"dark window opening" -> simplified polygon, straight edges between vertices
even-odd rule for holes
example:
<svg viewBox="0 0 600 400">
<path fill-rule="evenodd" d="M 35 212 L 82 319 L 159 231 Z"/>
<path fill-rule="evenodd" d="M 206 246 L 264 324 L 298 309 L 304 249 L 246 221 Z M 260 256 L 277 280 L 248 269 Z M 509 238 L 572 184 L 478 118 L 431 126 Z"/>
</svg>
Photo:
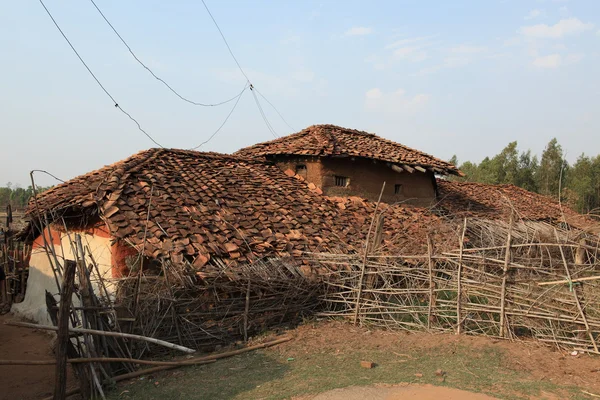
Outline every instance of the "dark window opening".
<svg viewBox="0 0 600 400">
<path fill-rule="evenodd" d="M 347 187 L 349 184 L 349 179 L 348 177 L 340 176 L 335 176 L 335 186 L 342 187 Z"/>
<path fill-rule="evenodd" d="M 306 165 L 302 164 L 298 164 L 297 166 L 296 164 L 296 173 L 298 174 L 302 173 L 306 173 L 307 168 Z"/>
<path fill-rule="evenodd" d="M 397 194 L 401 194 L 402 192 L 403 185 L 401 184 L 395 184 L 394 189 L 394 193 Z"/>
</svg>

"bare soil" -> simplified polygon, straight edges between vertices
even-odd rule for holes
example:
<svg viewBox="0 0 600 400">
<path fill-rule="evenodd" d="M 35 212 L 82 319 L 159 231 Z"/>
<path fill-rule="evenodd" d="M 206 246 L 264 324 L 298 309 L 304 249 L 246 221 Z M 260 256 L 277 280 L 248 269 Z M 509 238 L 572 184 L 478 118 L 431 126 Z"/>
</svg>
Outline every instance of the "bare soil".
<svg viewBox="0 0 600 400">
<path fill-rule="evenodd" d="M 40 399 L 52 395 L 54 386 L 54 366 L 12 366 L 0 365 L 0 400 L 13 400 L 20 399 L 27 400 Z M 45 333 L 25 328 L 12 327 L 4 324 L 4 322 L 16 318 L 10 314 L 0 316 L 0 360 L 45 360 L 54 358 L 51 347 L 52 337 Z"/>
<path fill-rule="evenodd" d="M 506 355 L 503 360 L 504 366 L 508 369 L 525 373 L 540 381 L 547 381 L 560 385 L 575 385 L 600 394 L 600 356 L 580 353 L 573 357 L 569 351 L 557 349 L 532 340 L 523 340 L 514 342 L 481 336 L 471 336 L 448 334 L 429 334 L 421 332 L 395 332 L 379 330 L 371 330 L 340 322 L 323 323 L 303 325 L 292 331 L 295 339 L 274 348 L 293 357 L 302 353 L 327 352 L 333 349 L 338 352 L 342 352 L 381 349 L 407 349 L 411 352 L 424 353 L 439 347 L 450 348 L 467 347 L 471 349 L 474 357 L 482 350 L 492 347 L 503 351 Z"/>
<path fill-rule="evenodd" d="M 441 399 L 448 400 L 495 400 L 495 398 L 483 394 L 470 392 L 452 388 L 429 385 L 400 385 L 396 386 L 388 386 L 352 387 L 337 389 L 320 394 L 313 398 L 313 400 L 362 400 L 366 399 L 375 400 L 405 400 L 409 399 L 420 400 L 437 400 Z"/>
</svg>

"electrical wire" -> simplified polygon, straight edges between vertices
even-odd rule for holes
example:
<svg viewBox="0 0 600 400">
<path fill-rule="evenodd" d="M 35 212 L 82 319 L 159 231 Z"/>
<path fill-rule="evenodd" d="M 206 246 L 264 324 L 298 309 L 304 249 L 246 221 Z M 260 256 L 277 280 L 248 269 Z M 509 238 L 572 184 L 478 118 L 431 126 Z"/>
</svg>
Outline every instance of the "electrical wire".
<svg viewBox="0 0 600 400">
<path fill-rule="evenodd" d="M 221 130 L 235 110 L 243 94 L 249 86 L 247 83 L 241 93 L 237 96 L 237 99 L 233 107 L 228 114 L 223 122 L 213 134 L 206 140 L 198 145 L 194 147 L 189 149 L 190 150 L 196 150 L 214 138 L 217 133 Z"/>
<path fill-rule="evenodd" d="M 46 174 L 58 181 L 62 183 L 66 183 L 67 182 L 57 177 L 51 173 L 48 172 L 44 170 L 35 169 L 31 171 L 30 172 L 30 173 L 34 173 L 37 172 Z"/>
<path fill-rule="evenodd" d="M 215 19 L 209 9 L 205 1 L 201 0 L 204 6 L 212 20 L 219 32 L 230 54 L 234 60 L 241 72 L 244 76 L 249 83 L 251 81 L 250 80 L 246 74 L 235 56 L 224 35 Z"/>
<path fill-rule="evenodd" d="M 51 19 L 58 30 L 69 45 L 75 54 L 96 82 L 104 92 L 113 102 L 115 107 L 132 120 L 137 125 L 138 129 L 154 143 L 160 147 L 165 148 L 159 143 L 149 134 L 142 128 L 138 121 L 122 108 L 115 99 L 99 80 L 77 51 L 66 35 L 61 28 L 49 10 L 44 3 L 43 0 L 39 0 L 39 1 Z"/>
<path fill-rule="evenodd" d="M 292 131 L 292 132 L 296 132 L 296 130 L 292 127 L 290 125 L 285 119 L 275 106 L 259 91 L 257 90 L 259 89 L 254 88 L 254 89 L 270 106 L 274 109 L 281 119 Z"/>
<path fill-rule="evenodd" d="M 271 133 L 275 138 L 279 138 L 279 136 L 273 128 L 269 122 L 259 101 L 258 102 L 258 98 L 254 92 L 252 85 L 250 88 L 251 90 L 257 106 L 262 117 L 267 127 Z"/>
<path fill-rule="evenodd" d="M 194 101 L 187 98 L 182 95 L 177 91 L 168 83 L 163 79 L 156 75 L 154 71 L 138 58 L 129 45 L 120 34 L 98 6 L 94 0 L 90 0 L 98 12 L 102 17 L 115 34 L 125 46 L 136 61 L 145 69 L 157 80 L 165 86 L 174 94 L 182 100 L 186 102 L 197 106 L 212 107 L 219 106 L 230 102 L 234 100 L 240 96 L 241 92 L 229 99 L 218 103 L 210 104 L 203 103 Z"/>
<path fill-rule="evenodd" d="M 223 33 L 208 7 L 205 0 L 201 0 L 204 6 L 220 34 L 230 54 L 234 60 L 238 67 L 240 71 L 244 76 L 247 80 L 247 83 L 250 84 L 250 89 L 253 95 L 255 101 L 263 119 L 269 130 L 274 137 L 278 138 L 279 136 L 274 129 L 268 120 L 260 103 L 257 96 L 254 92 L 257 91 L 262 98 L 276 111 L 279 116 L 292 131 L 295 131 L 286 121 L 281 114 L 273 104 L 263 95 L 255 89 L 250 80 L 238 61 L 234 54 Z"/>
</svg>

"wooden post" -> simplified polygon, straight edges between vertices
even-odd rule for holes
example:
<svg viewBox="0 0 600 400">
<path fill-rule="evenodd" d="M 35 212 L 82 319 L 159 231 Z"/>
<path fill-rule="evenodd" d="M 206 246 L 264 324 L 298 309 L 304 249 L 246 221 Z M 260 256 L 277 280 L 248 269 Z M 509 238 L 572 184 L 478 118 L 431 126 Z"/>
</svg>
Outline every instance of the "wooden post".
<svg viewBox="0 0 600 400">
<path fill-rule="evenodd" d="M 250 300 L 251 286 L 251 282 L 249 278 L 248 281 L 245 300 L 245 309 L 243 317 L 243 319 L 244 341 L 247 342 L 248 338 L 248 319 Z"/>
<path fill-rule="evenodd" d="M 459 245 L 460 250 L 458 263 L 457 280 L 457 306 L 456 310 L 457 318 L 457 329 L 456 334 L 459 335 L 462 333 L 462 319 L 461 314 L 462 291 L 462 262 L 463 256 L 464 240 L 467 227 L 467 218 L 465 218 L 461 237 Z"/>
<path fill-rule="evenodd" d="M 512 235 L 514 212 L 511 212 L 508 231 L 506 244 L 505 257 L 503 269 L 503 274 L 501 292 L 501 298 L 500 321 L 500 337 L 505 337 L 506 334 L 505 327 L 506 322 L 505 317 L 506 293 L 506 286 L 510 260 L 511 256 L 511 247 Z"/>
<path fill-rule="evenodd" d="M 56 353 L 56 369 L 54 395 L 54 400 L 64 400 L 66 392 L 67 368 L 67 350 L 69 342 L 69 324 L 70 308 L 72 297 L 76 267 L 76 262 L 69 260 L 65 260 L 65 268 L 60 297 L 58 319 L 58 327 Z"/>
<path fill-rule="evenodd" d="M 358 291 L 355 305 L 354 318 L 353 325 L 357 325 L 360 306 L 360 301 L 362 294 L 363 288 L 363 284 L 367 261 L 370 242 L 370 237 L 377 214 L 378 208 L 385 188 L 386 182 L 384 182 L 382 186 L 380 194 L 377 202 L 375 208 L 371 223 L 366 238 L 363 259 L 361 271 L 358 284 Z"/>
<path fill-rule="evenodd" d="M 575 288 L 574 287 L 572 291 L 580 314 L 586 327 L 586 331 L 589 336 L 593 346 L 595 352 L 598 353 L 598 347 L 596 341 L 589 325 L 585 314 Z M 568 265 L 562 246 L 559 245 L 561 255 L 568 281 L 572 283 L 570 272 Z M 554 229 L 555 236 L 558 244 L 560 244 L 560 240 L 556 229 Z"/>
<path fill-rule="evenodd" d="M 428 331 L 431 329 L 432 313 L 434 302 L 435 302 L 434 297 L 434 287 L 433 274 L 432 245 L 431 237 L 427 234 L 428 258 L 428 263 L 429 285 L 429 302 L 428 309 L 427 326 Z"/>
</svg>

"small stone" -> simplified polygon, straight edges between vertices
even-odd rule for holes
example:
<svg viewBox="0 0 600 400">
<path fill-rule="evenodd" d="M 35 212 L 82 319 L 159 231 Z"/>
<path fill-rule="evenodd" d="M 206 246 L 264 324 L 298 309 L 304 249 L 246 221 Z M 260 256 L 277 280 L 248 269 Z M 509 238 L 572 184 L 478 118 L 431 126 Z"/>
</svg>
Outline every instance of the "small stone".
<svg viewBox="0 0 600 400">
<path fill-rule="evenodd" d="M 423 374 L 421 373 L 415 373 L 414 376 L 418 378 L 422 378 L 423 376 Z"/>
<path fill-rule="evenodd" d="M 367 361 L 361 361 L 360 363 L 361 367 L 369 369 L 374 368 L 375 364 L 373 362 Z"/>
<path fill-rule="evenodd" d="M 435 372 L 436 376 L 442 377 L 443 376 L 447 373 L 446 372 L 440 369 L 437 369 Z"/>
</svg>

